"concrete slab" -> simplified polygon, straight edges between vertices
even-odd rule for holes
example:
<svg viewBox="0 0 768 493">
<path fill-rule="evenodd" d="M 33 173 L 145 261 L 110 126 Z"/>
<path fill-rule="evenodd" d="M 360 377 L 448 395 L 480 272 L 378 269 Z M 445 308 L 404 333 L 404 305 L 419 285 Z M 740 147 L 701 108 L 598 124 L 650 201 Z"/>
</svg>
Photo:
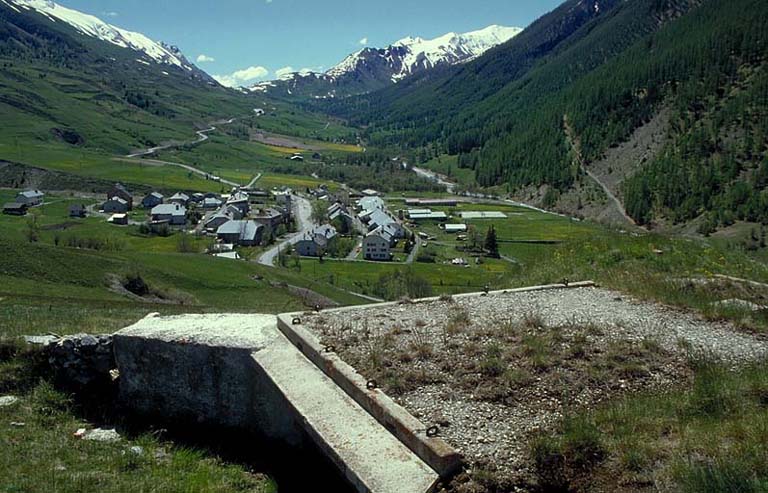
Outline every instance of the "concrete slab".
<svg viewBox="0 0 768 493">
<path fill-rule="evenodd" d="M 123 403 L 139 412 L 255 431 L 264 436 L 297 445 L 308 436 L 336 465 L 358 491 L 368 493 L 424 493 L 433 490 L 438 480 L 438 474 L 412 452 L 299 351 L 278 329 L 276 316 L 250 315 L 187 315 L 172 317 L 151 316 L 114 335 L 116 360 L 120 371 L 120 396 Z"/>
<path fill-rule="evenodd" d="M 263 368 L 304 421 L 305 428 L 316 442 L 337 465 L 358 491 L 380 493 L 422 493 L 432 491 L 439 478 L 433 470 L 380 424 L 310 361 L 281 334 L 281 339 L 263 350 L 253 355 L 259 366 Z"/>
</svg>

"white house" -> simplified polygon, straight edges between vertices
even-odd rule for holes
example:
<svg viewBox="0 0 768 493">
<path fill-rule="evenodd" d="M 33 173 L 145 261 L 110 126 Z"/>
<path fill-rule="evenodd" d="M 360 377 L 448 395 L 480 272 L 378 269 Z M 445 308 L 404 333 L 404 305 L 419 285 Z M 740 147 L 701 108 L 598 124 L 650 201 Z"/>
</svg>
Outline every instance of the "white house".
<svg viewBox="0 0 768 493">
<path fill-rule="evenodd" d="M 392 238 L 382 227 L 371 232 L 364 238 L 362 247 L 365 260 L 382 261 L 388 261 L 392 259 L 391 248 L 391 244 Z"/>
<path fill-rule="evenodd" d="M 186 207 L 177 203 L 171 203 L 167 204 L 162 204 L 155 207 L 151 210 L 151 218 L 153 223 L 162 222 L 166 222 L 172 225 L 178 225 L 182 226 L 186 224 L 186 217 L 187 211 Z"/>
<path fill-rule="evenodd" d="M 17 203 L 26 205 L 27 207 L 31 207 L 39 205 L 43 203 L 45 195 L 42 191 L 34 189 L 35 190 L 27 190 L 19 193 L 16 198 L 15 202 Z"/>
</svg>

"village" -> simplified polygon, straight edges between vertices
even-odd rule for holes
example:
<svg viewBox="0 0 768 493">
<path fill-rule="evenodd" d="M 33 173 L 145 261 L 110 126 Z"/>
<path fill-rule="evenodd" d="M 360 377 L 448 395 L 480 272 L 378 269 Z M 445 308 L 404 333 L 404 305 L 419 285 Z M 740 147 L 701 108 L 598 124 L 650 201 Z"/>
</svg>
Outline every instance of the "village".
<svg viewBox="0 0 768 493">
<path fill-rule="evenodd" d="M 474 229 L 466 220 L 507 218 L 506 214 L 499 211 L 454 211 L 459 204 L 455 198 L 411 198 L 390 200 L 374 189 L 368 189 L 358 192 L 345 187 L 330 188 L 326 185 L 300 191 L 285 186 L 266 190 L 256 187 L 233 187 L 230 193 L 191 193 L 180 191 L 168 196 L 158 191 L 139 194 L 116 182 L 103 196 L 103 201 L 94 202 L 94 195 L 69 204 L 66 215 L 71 219 L 98 218 L 114 226 L 135 226 L 144 235 L 166 237 L 176 233 L 210 240 L 205 253 L 228 259 L 254 258 L 267 265 L 279 264 L 285 267 L 287 258 L 331 258 L 339 261 L 400 263 L 435 262 L 423 254 L 438 233 L 451 236 L 458 243 L 467 242 L 469 233 Z M 35 189 L 18 191 L 13 201 L 4 204 L 3 213 L 10 216 L 25 216 L 46 203 L 46 192 Z M 445 260 L 455 266 L 469 266 L 468 258 L 456 256 Z M 243 254 L 250 250 L 256 249 L 254 254 Z"/>
</svg>

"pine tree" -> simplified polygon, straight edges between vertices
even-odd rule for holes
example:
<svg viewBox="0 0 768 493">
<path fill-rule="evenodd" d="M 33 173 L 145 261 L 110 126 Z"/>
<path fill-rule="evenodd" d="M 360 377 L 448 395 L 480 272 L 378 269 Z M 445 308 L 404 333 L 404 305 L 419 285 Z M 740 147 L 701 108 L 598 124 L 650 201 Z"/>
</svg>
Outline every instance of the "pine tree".
<svg viewBox="0 0 768 493">
<path fill-rule="evenodd" d="M 487 232 L 485 242 L 485 249 L 490 257 L 495 258 L 500 258 L 497 238 L 496 232 L 494 226 L 490 226 Z"/>
</svg>

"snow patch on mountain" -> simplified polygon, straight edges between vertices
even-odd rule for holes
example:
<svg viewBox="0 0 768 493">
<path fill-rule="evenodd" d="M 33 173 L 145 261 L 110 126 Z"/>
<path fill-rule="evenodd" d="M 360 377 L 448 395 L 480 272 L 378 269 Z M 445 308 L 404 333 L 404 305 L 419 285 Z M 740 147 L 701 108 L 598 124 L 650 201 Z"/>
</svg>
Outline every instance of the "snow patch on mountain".
<svg viewBox="0 0 768 493">
<path fill-rule="evenodd" d="M 387 60 L 396 69 L 392 77 L 393 81 L 398 81 L 419 70 L 430 69 L 442 64 L 453 64 L 466 62 L 480 56 L 490 49 L 507 41 L 522 32 L 522 28 L 493 25 L 483 29 L 461 34 L 451 32 L 439 37 L 427 40 L 419 37 L 409 37 L 402 39 L 383 49 L 378 50 L 369 48 L 361 50 L 347 57 L 339 64 L 325 73 L 335 79 L 356 70 L 370 52 L 376 52 Z"/>
<path fill-rule="evenodd" d="M 90 36 L 124 48 L 128 48 L 141 52 L 158 63 L 176 66 L 191 72 L 195 68 L 178 49 L 178 48 L 154 41 L 143 34 L 122 29 L 105 22 L 95 16 L 83 13 L 60 5 L 50 0 L 0 0 L 0 1 L 18 12 L 22 9 L 33 10 L 43 15 L 53 21 L 61 21 L 72 26 L 84 35 Z"/>
</svg>

